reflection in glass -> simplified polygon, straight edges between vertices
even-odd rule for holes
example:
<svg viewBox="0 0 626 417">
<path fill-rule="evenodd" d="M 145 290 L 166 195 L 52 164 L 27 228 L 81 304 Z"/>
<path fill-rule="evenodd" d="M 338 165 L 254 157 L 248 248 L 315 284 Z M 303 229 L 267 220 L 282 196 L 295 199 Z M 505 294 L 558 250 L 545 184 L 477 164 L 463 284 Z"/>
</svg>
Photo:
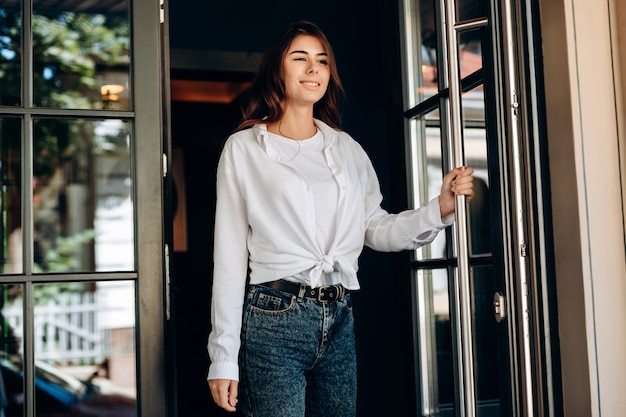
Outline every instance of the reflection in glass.
<svg viewBox="0 0 626 417">
<path fill-rule="evenodd" d="M 479 18 L 484 17 L 488 15 L 484 9 L 484 8 L 489 6 L 489 3 L 483 1 L 471 0 L 455 0 L 456 4 L 456 12 L 457 22 L 465 21 Z"/>
<path fill-rule="evenodd" d="M 422 270 L 416 271 L 416 300 L 418 324 L 418 356 L 423 410 L 421 415 L 453 415 L 452 411 L 455 407 L 454 353 L 455 347 L 453 342 L 449 292 L 449 278 L 446 269 Z M 498 415 L 499 383 L 497 327 L 493 309 L 493 295 L 495 291 L 495 279 L 492 266 L 471 267 L 473 326 L 474 331 L 473 340 L 475 344 L 474 353 L 477 397 L 479 404 L 485 415 Z"/>
<path fill-rule="evenodd" d="M 130 48 L 128 2 L 123 0 L 116 2 L 115 10 L 97 5 L 107 3 L 91 2 L 83 2 L 73 3 L 72 9 L 64 10 L 56 2 L 53 9 L 46 8 L 47 2 L 39 0 L 34 0 L 32 24 L 33 31 L 34 89 L 34 101 L 36 106 L 81 109 L 103 109 L 126 110 L 130 109 L 129 78 Z"/>
<path fill-rule="evenodd" d="M 465 78 L 483 67 L 482 58 L 481 33 L 481 29 L 475 29 L 473 30 L 465 31 L 459 34 L 459 41 L 460 43 L 458 48 L 459 54 L 459 61 L 460 77 Z"/>
<path fill-rule="evenodd" d="M 492 243 L 489 182 L 487 162 L 488 158 L 487 151 L 487 142 L 485 124 L 485 113 L 484 92 L 481 85 L 462 95 L 463 121 L 464 151 L 467 166 L 471 166 L 475 169 L 474 178 L 475 196 L 468 205 L 468 211 L 470 255 L 491 254 L 492 250 Z"/>
<path fill-rule="evenodd" d="M 121 120 L 82 120 L 34 119 L 33 209 L 34 233 L 34 273 L 43 273 L 119 271 L 134 271 L 134 237 L 130 147 L 130 122 Z"/>
<path fill-rule="evenodd" d="M 136 380 L 136 369 L 134 284 L 130 281 L 101 281 L 97 282 L 77 282 L 38 284 L 34 285 L 34 345 L 36 372 L 35 405 L 38 416 L 68 417 L 73 416 L 135 416 Z"/>
<path fill-rule="evenodd" d="M 494 271 L 492 266 L 476 267 L 470 269 L 472 283 L 473 321 L 475 348 L 474 354 L 475 358 L 476 388 L 478 400 L 484 402 L 490 400 L 498 400 L 500 396 L 499 387 L 499 369 L 498 352 L 497 323 L 494 317 L 493 297 L 496 290 Z"/>
<path fill-rule="evenodd" d="M 431 96 L 437 92 L 438 82 L 437 51 L 437 31 L 435 13 L 435 0 L 420 0 L 418 1 L 408 1 L 404 4 L 406 8 L 405 19 L 407 49 L 406 47 L 407 59 L 408 89 L 410 93 L 408 99 L 408 106 L 411 107 Z"/>
<path fill-rule="evenodd" d="M 436 269 L 432 270 L 418 270 L 416 280 L 418 331 L 418 337 L 420 384 L 422 400 L 422 416 L 439 415 L 445 409 L 451 410 L 454 402 L 454 366 L 452 348 L 452 331 L 450 321 L 450 303 L 448 289 L 448 275 L 445 269 Z"/>
<path fill-rule="evenodd" d="M 22 416 L 24 408 L 24 388 L 22 372 L 23 342 L 23 287 L 19 284 L 2 284 L 0 288 L 0 300 L 1 306 L 0 315 L 1 319 L 0 352 L 0 407 L 6 417 L 13 416 Z"/>
<path fill-rule="evenodd" d="M 410 121 L 411 167 L 413 181 L 413 207 L 418 207 L 437 197 L 440 193 L 443 175 L 442 148 L 442 132 L 439 114 L 439 110 L 435 110 L 422 117 Z M 416 260 L 438 259 L 445 256 L 445 248 L 446 238 L 445 233 L 439 233 L 432 243 L 417 249 L 416 254 Z"/>
<path fill-rule="evenodd" d="M 21 103 L 21 39 L 22 35 L 21 26 L 21 5 L 19 1 L 17 2 L 0 2 L 0 106 L 19 106 Z"/>
<path fill-rule="evenodd" d="M 22 247 L 21 198 L 21 174 L 22 170 L 21 157 L 21 119 L 5 117 L 0 119 L 0 167 L 1 171 L 0 184 L 1 188 L 0 201 L 2 209 L 2 215 L 0 223 L 0 274 L 16 274 L 22 272 Z"/>
</svg>

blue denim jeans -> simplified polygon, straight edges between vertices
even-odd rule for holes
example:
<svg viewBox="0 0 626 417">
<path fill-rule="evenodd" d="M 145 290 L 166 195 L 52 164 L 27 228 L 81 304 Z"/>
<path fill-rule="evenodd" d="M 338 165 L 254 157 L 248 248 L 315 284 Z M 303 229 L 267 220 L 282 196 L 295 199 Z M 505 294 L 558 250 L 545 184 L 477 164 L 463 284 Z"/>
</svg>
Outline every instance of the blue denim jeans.
<svg viewBox="0 0 626 417">
<path fill-rule="evenodd" d="M 247 417 L 354 417 L 356 413 L 356 362 L 352 308 L 349 293 L 342 300 L 323 302 L 308 298 L 298 298 L 294 295 L 261 286 L 251 285 L 247 294 L 244 311 L 240 360 L 239 407 Z"/>
</svg>

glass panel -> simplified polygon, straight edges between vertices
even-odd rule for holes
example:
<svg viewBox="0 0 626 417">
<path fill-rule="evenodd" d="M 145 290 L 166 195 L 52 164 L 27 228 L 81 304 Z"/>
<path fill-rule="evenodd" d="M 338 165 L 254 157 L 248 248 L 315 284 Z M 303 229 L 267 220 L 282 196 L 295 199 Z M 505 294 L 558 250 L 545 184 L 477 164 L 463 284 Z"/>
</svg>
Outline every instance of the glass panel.
<svg viewBox="0 0 626 417">
<path fill-rule="evenodd" d="M 416 275 L 418 354 L 422 411 L 421 416 L 453 416 L 455 407 L 454 350 L 452 335 L 452 325 L 450 316 L 449 279 L 446 269 L 436 269 L 432 270 L 417 270 Z M 493 297 L 495 290 L 495 277 L 491 266 L 471 268 L 474 337 L 475 349 L 474 349 L 476 381 L 476 392 L 481 416 L 499 416 L 499 374 L 497 330 L 497 324 L 494 318 Z"/>
<path fill-rule="evenodd" d="M 475 358 L 476 388 L 477 397 L 481 408 L 481 415 L 490 416 L 499 416 L 499 402 L 500 394 L 498 350 L 497 323 L 494 317 L 493 297 L 496 290 L 494 271 L 492 266 L 471 267 L 471 274 L 473 287 L 472 294 L 474 316 L 473 319 L 475 350 L 474 354 Z"/>
<path fill-rule="evenodd" d="M 420 380 L 420 386 L 422 398 L 422 416 L 437 416 L 450 415 L 453 408 L 455 387 L 454 386 L 454 363 L 452 351 L 452 330 L 450 320 L 450 315 L 448 285 L 448 275 L 446 269 L 437 269 L 433 270 L 420 270 L 416 272 L 416 286 L 418 321 L 418 353 Z"/>
<path fill-rule="evenodd" d="M 488 16 L 487 15 L 486 11 L 482 9 L 487 6 L 486 2 L 483 2 L 475 0 L 456 0 L 456 10 L 457 22 L 484 17 Z"/>
<path fill-rule="evenodd" d="M 485 107 L 483 90 L 482 85 L 462 95 L 464 148 L 466 163 L 475 169 L 474 178 L 475 196 L 468 205 L 470 255 L 487 254 L 492 253 L 492 240 L 489 183 L 487 161 L 487 145 L 485 123 Z"/>
<path fill-rule="evenodd" d="M 33 212 L 34 225 L 35 273 L 48 272 L 54 273 L 75 272 L 125 271 L 134 270 L 134 232 L 130 148 L 130 122 L 121 120 L 80 120 L 36 119 L 34 123 Z"/>
<path fill-rule="evenodd" d="M 2 332 L 0 340 L 0 377 L 1 383 L 0 394 L 5 417 L 23 416 L 24 406 L 24 386 L 22 374 L 23 336 L 23 287 L 19 284 L 2 284 L 0 288 L 0 298 L 2 305 Z"/>
<path fill-rule="evenodd" d="M 133 281 L 107 281 L 103 282 L 77 282 L 38 284 L 34 285 L 34 341 L 36 376 L 35 407 L 37 416 L 67 417 L 88 415 L 135 416 L 136 380 L 135 316 L 134 285 Z"/>
<path fill-rule="evenodd" d="M 429 97 L 437 93 L 438 88 L 437 51 L 437 34 L 435 4 L 434 0 L 417 0 L 406 2 L 407 11 L 404 15 L 406 28 L 406 41 L 407 65 L 409 100 L 408 107 L 410 108 Z"/>
<path fill-rule="evenodd" d="M 0 223 L 0 262 L 2 274 L 17 274 L 23 271 L 22 260 L 21 185 L 22 166 L 21 161 L 21 120 L 17 118 L 10 118 L 0 118 L 0 166 L 2 174 L 0 178 L 1 192 L 2 221 Z"/>
<path fill-rule="evenodd" d="M 21 2 L 5 1 L 0 0 L 0 106 L 21 106 L 21 38 L 22 34 L 21 27 Z"/>
<path fill-rule="evenodd" d="M 435 110 L 418 119 L 409 121 L 410 131 L 411 155 L 412 165 L 411 169 L 413 181 L 413 206 L 418 207 L 437 197 L 440 193 L 443 174 L 442 156 L 442 131 L 439 116 L 439 111 Z M 416 260 L 422 260 L 443 258 L 445 254 L 445 248 L 446 238 L 445 233 L 440 233 L 430 245 L 423 246 L 416 251 Z"/>
<path fill-rule="evenodd" d="M 481 33 L 481 29 L 474 29 L 476 30 L 465 31 L 459 34 L 459 66 L 461 78 L 467 77 L 483 67 L 482 58 Z"/>
<path fill-rule="evenodd" d="M 36 106 L 82 109 L 130 109 L 129 90 L 130 48 L 128 2 L 121 0 L 114 3 L 106 2 L 83 2 L 71 3 L 72 9 L 63 9 L 56 1 L 50 9 L 49 2 L 42 0 L 33 0 L 33 16 L 34 102 Z"/>
</svg>

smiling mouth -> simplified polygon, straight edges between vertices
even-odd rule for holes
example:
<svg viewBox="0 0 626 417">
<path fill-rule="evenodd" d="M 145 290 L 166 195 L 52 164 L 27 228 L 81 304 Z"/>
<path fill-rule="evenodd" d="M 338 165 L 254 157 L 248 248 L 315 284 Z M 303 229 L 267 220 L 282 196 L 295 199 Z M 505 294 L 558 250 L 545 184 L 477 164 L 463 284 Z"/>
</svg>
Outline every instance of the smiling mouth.
<svg viewBox="0 0 626 417">
<path fill-rule="evenodd" d="M 303 81 L 302 84 L 309 87 L 319 87 L 320 85 L 319 83 Z"/>
</svg>

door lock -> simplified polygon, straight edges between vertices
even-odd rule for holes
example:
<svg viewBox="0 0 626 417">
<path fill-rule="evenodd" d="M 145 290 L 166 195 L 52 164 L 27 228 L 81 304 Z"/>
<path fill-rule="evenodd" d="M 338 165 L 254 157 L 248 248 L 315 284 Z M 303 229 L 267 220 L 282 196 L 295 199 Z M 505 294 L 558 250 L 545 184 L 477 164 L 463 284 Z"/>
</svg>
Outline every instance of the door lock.
<svg viewBox="0 0 626 417">
<path fill-rule="evenodd" d="M 506 315 L 505 304 L 505 299 L 503 294 L 499 291 L 494 293 L 493 301 L 494 313 L 496 322 L 499 323 L 504 319 Z"/>
</svg>

